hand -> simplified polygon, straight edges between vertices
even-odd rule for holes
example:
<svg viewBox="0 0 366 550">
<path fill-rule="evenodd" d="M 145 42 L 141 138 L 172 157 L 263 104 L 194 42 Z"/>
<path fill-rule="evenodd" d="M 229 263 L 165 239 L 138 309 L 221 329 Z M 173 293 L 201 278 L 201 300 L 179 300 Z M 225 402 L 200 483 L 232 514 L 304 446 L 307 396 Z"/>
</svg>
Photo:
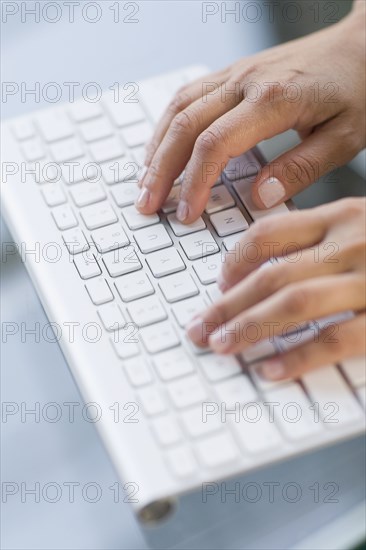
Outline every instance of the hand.
<svg viewBox="0 0 366 550">
<path fill-rule="evenodd" d="M 365 118 L 364 59 L 365 28 L 364 23 L 365 2 L 361 0 L 345 19 L 331 27 L 309 36 L 271 49 L 249 58 L 243 59 L 222 71 L 208 76 L 184 87 L 179 91 L 161 120 L 147 149 L 146 165 L 147 169 L 141 183 L 142 189 L 136 206 L 142 213 L 151 214 L 161 207 L 169 193 L 173 182 L 187 165 L 176 216 L 184 223 L 192 223 L 204 210 L 211 188 L 229 159 L 247 151 L 261 141 L 292 128 L 297 130 L 303 142 L 268 165 L 261 171 L 253 187 L 253 200 L 259 208 L 271 207 L 291 197 L 309 185 L 326 172 L 346 163 L 365 147 L 364 122 Z M 216 173 L 206 173 L 206 168 L 213 165 L 217 167 Z"/>
<path fill-rule="evenodd" d="M 217 353 L 237 353 L 249 347 L 259 332 L 259 340 L 285 334 L 288 323 L 300 324 L 308 321 L 349 310 L 356 312 L 355 317 L 339 325 L 335 334 L 333 325 L 320 333 L 318 341 L 313 340 L 272 359 L 265 361 L 262 365 L 262 375 L 271 379 L 296 377 L 313 368 L 340 361 L 348 357 L 364 354 L 366 350 L 365 230 L 366 224 L 366 200 L 362 198 L 345 199 L 309 210 L 297 211 L 282 215 L 274 215 L 253 224 L 239 243 L 240 253 L 228 253 L 224 262 L 219 285 L 225 292 L 220 300 L 194 319 L 187 328 L 188 335 L 196 345 L 208 345 Z M 259 268 L 272 256 L 282 257 L 282 261 L 271 266 Z M 258 261 L 248 261 L 249 257 L 254 259 L 254 250 L 258 257 Z"/>
</svg>

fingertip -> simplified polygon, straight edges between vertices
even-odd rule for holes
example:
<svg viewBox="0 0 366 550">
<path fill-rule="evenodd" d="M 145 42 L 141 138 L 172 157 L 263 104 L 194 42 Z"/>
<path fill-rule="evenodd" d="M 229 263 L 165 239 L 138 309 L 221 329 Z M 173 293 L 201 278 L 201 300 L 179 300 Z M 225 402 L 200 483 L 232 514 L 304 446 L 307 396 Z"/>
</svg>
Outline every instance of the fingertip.
<svg viewBox="0 0 366 550">
<path fill-rule="evenodd" d="M 273 207 L 281 203 L 285 200 L 286 196 L 286 189 L 284 185 L 278 178 L 274 177 L 269 177 L 255 184 L 252 190 L 252 198 L 254 203 L 258 208 L 263 209 L 268 209 Z"/>
</svg>

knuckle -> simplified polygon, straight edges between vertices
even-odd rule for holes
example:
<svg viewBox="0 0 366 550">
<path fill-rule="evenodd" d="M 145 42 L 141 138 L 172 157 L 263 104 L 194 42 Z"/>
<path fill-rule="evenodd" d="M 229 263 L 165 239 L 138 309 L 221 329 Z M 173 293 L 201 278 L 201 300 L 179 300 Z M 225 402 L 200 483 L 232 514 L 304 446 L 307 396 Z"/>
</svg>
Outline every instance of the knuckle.
<svg viewBox="0 0 366 550">
<path fill-rule="evenodd" d="M 218 125 L 213 125 L 204 131 L 198 138 L 196 142 L 196 146 L 199 153 L 203 154 L 216 153 L 224 147 L 227 140 L 225 133 L 222 131 Z"/>
<path fill-rule="evenodd" d="M 282 301 L 282 308 L 285 314 L 290 316 L 304 316 L 311 306 L 310 305 L 311 296 L 307 289 L 300 287 L 296 285 L 289 285 L 283 294 Z"/>
<path fill-rule="evenodd" d="M 191 99 L 190 95 L 186 92 L 184 91 L 184 87 L 177 92 L 171 101 L 168 107 L 168 112 L 174 116 L 184 109 L 191 103 Z"/>
<path fill-rule="evenodd" d="M 316 167 L 316 162 L 312 159 L 306 156 L 297 153 L 296 157 L 293 157 L 285 168 L 286 175 L 286 179 L 290 182 L 312 182 L 315 178 L 318 171 Z"/>
<path fill-rule="evenodd" d="M 170 126 L 170 129 L 173 134 L 178 135 L 183 133 L 187 133 L 191 131 L 195 128 L 195 124 L 192 115 L 185 111 L 181 111 L 175 116 Z"/>
</svg>

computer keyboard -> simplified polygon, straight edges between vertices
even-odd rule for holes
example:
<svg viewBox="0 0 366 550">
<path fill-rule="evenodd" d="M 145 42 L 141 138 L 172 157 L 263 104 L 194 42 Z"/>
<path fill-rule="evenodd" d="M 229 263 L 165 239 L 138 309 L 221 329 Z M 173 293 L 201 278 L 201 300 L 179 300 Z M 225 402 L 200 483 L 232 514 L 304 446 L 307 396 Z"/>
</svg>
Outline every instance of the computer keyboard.
<svg viewBox="0 0 366 550">
<path fill-rule="evenodd" d="M 2 125 L 3 161 L 2 200 L 4 215 L 15 241 L 31 250 L 24 258 L 49 318 L 62 329 L 61 346 L 86 402 L 96 403 L 102 412 L 97 425 L 122 479 L 137 484 L 137 497 L 131 501 L 143 521 L 156 520 L 166 515 L 176 496 L 188 490 L 199 489 L 204 481 L 216 481 L 360 433 L 365 427 L 365 361 L 362 357 L 307 373 L 301 380 L 288 380 L 278 383 L 265 381 L 257 375 L 255 362 L 311 338 L 324 324 L 343 319 L 336 316 L 306 325 L 294 340 L 278 337 L 258 343 L 239 356 L 219 356 L 193 345 L 186 337 L 185 326 L 195 315 L 221 296 L 216 281 L 226 250 L 231 250 L 251 224 L 264 216 L 289 211 L 285 204 L 260 212 L 250 200 L 251 181 L 264 162 L 257 148 L 231 161 L 214 186 L 202 217 L 190 225 L 182 225 L 175 216 L 182 178 L 177 179 L 160 213 L 142 216 L 133 205 L 139 191 L 137 183 L 143 165 L 144 145 L 176 88 L 206 72 L 200 66 L 191 68 L 141 82 L 136 102 L 116 102 L 110 91 L 96 104 L 83 99 L 7 121 Z M 292 402 L 301 414 L 294 422 L 283 413 Z M 276 403 L 273 419 L 269 414 L 269 403 Z M 38 244 L 41 255 L 31 254 Z M 320 417 L 314 418 L 314 402 Z M 50 251 L 58 251 L 56 261 Z"/>
</svg>

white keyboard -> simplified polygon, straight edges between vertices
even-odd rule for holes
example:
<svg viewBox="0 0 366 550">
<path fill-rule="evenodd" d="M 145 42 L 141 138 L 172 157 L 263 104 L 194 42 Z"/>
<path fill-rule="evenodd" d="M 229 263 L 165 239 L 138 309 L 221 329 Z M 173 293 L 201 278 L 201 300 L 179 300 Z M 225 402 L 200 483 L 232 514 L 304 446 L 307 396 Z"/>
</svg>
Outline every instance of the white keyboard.
<svg viewBox="0 0 366 550">
<path fill-rule="evenodd" d="M 263 161 L 257 149 L 231 161 L 214 186 L 204 214 L 191 225 L 182 225 L 175 216 L 180 183 L 178 178 L 161 212 L 145 217 L 133 207 L 138 191 L 136 184 L 144 156 L 144 146 L 175 89 L 204 73 L 201 67 L 192 67 L 140 83 L 137 102 L 114 102 L 112 93 L 106 93 L 98 104 L 79 101 L 7 121 L 2 127 L 3 153 L 2 201 L 5 218 L 36 286 L 50 320 L 62 330 L 61 345 L 86 402 L 95 402 L 102 413 L 97 425 L 122 479 L 136 488 L 136 496 L 130 500 L 143 521 L 151 521 L 167 515 L 177 494 L 202 487 L 202 482 L 219 480 L 363 432 L 365 424 L 365 358 L 356 359 L 337 366 L 331 365 L 305 375 L 302 380 L 268 383 L 257 376 L 254 362 L 295 344 L 280 338 L 255 345 L 239 357 L 216 356 L 189 343 L 183 329 L 192 316 L 221 295 L 215 282 L 226 250 L 232 248 L 253 221 L 276 212 L 287 212 L 285 204 L 266 212 L 257 210 L 250 200 L 251 179 Z M 316 324 L 305 326 L 299 339 L 314 338 Z M 269 402 L 276 404 L 271 418 Z"/>
</svg>

